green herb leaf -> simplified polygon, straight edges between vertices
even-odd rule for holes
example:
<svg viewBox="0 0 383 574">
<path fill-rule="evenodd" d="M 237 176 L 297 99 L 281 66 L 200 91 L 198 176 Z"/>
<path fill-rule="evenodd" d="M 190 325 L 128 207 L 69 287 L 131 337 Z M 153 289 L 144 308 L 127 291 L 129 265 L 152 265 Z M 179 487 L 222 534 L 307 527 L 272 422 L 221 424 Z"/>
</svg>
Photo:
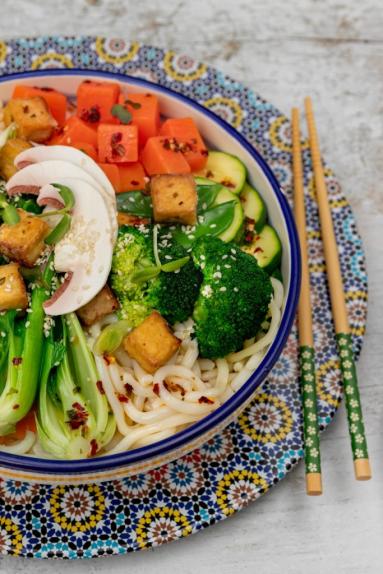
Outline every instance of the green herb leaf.
<svg viewBox="0 0 383 574">
<path fill-rule="evenodd" d="M 103 355 L 106 353 L 111 353 L 117 349 L 121 344 L 123 338 L 131 328 L 129 321 L 125 320 L 121 320 L 111 324 L 104 328 L 98 337 L 94 345 L 94 352 L 99 355 Z"/>
<path fill-rule="evenodd" d="M 48 245 L 53 245 L 59 242 L 62 238 L 67 232 L 70 228 L 71 222 L 71 217 L 65 213 L 58 224 L 56 226 L 49 234 L 45 239 L 45 243 Z"/>
<path fill-rule="evenodd" d="M 119 104 L 114 104 L 111 109 L 111 113 L 112 115 L 120 120 L 122 124 L 129 124 L 132 120 L 132 116 L 131 114 L 123 105 Z"/>
<path fill-rule="evenodd" d="M 132 274 L 131 279 L 132 282 L 139 283 L 143 283 L 155 277 L 160 273 L 161 269 L 161 267 L 157 266 L 150 266 L 152 267 L 147 267 L 139 270 Z"/>
<path fill-rule="evenodd" d="M 190 259 L 189 255 L 179 259 L 171 261 L 162 265 L 161 266 L 161 270 L 165 272 L 173 272 L 179 269 L 185 265 Z"/>
<path fill-rule="evenodd" d="M 143 106 L 138 102 L 135 102 L 129 99 L 127 99 L 123 102 L 128 105 L 129 105 L 134 109 L 139 109 Z"/>
<path fill-rule="evenodd" d="M 130 192 L 121 193 L 116 196 L 117 202 L 117 207 L 118 211 L 125 213 L 129 213 L 141 217 L 145 217 L 152 218 L 152 206 L 151 197 L 142 193 L 141 191 L 128 191 Z"/>
</svg>

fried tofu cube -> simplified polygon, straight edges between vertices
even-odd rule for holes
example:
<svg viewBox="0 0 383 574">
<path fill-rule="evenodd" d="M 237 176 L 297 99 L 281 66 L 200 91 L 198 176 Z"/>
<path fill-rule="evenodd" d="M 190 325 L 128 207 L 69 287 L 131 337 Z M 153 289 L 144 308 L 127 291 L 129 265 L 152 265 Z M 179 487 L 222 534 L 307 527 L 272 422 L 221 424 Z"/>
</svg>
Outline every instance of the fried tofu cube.
<svg viewBox="0 0 383 574">
<path fill-rule="evenodd" d="M 48 140 L 52 135 L 57 123 L 51 114 L 44 99 L 38 96 L 31 98 L 18 98 L 10 100 L 4 109 L 4 121 L 7 126 L 14 122 L 16 123 L 18 137 L 25 140 L 31 140 L 35 142 L 42 143 Z"/>
<path fill-rule="evenodd" d="M 146 372 L 152 374 L 169 360 L 179 348 L 181 342 L 172 332 L 164 318 L 156 311 L 153 311 L 141 324 L 130 332 L 124 339 L 123 343 L 125 349 L 131 358 L 135 359 Z"/>
<path fill-rule="evenodd" d="M 85 326 L 90 326 L 101 319 L 103 317 L 114 312 L 119 308 L 119 303 L 109 286 L 105 285 L 101 291 L 90 301 L 84 306 L 77 310 L 77 314 L 82 322 Z"/>
<path fill-rule="evenodd" d="M 18 262 L 28 267 L 33 267 L 37 259 L 38 259 L 45 247 L 44 240 L 50 231 L 50 227 L 44 220 L 33 215 L 21 209 L 17 209 L 20 216 L 20 221 L 14 225 L 4 224 L 0 226 L 0 252 L 10 259 Z"/>
<path fill-rule="evenodd" d="M 164 174 L 153 177 L 151 181 L 151 191 L 153 207 L 154 220 L 157 222 L 176 222 L 188 225 L 194 225 L 197 220 L 197 200 L 198 200 L 195 181 L 192 175 L 187 174 L 183 175 Z"/>
<path fill-rule="evenodd" d="M 13 138 L 8 140 L 5 145 L 1 148 L 0 153 L 0 173 L 1 177 L 7 180 L 11 178 L 18 170 L 14 164 L 14 161 L 18 154 L 27 149 L 33 146 L 27 142 L 19 138 Z"/>
<path fill-rule="evenodd" d="M 5 264 L 0 266 L 0 311 L 11 309 L 25 309 L 28 305 L 28 301 L 26 289 L 24 281 L 19 271 L 19 265 L 16 263 Z"/>
</svg>

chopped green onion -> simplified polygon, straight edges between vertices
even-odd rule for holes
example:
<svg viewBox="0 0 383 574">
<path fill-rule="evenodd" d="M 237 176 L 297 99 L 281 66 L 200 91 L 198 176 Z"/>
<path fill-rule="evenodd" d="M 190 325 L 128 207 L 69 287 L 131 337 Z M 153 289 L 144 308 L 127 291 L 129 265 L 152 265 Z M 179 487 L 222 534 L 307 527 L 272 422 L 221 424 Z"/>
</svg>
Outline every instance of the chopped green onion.
<svg viewBox="0 0 383 574">
<path fill-rule="evenodd" d="M 59 190 L 61 196 L 64 202 L 65 208 L 68 212 L 69 211 L 74 207 L 75 203 L 75 199 L 74 195 L 72 191 L 69 187 L 56 183 L 53 183 L 52 186 Z"/>
<path fill-rule="evenodd" d="M 142 283 L 154 278 L 155 277 L 160 273 L 161 269 L 161 267 L 157 266 L 150 266 L 152 267 L 147 267 L 143 269 L 139 270 L 132 274 L 131 280 L 136 283 Z"/>
<path fill-rule="evenodd" d="M 43 218 L 48 216 L 66 214 L 72 210 L 75 204 L 75 198 L 73 193 L 69 187 L 56 183 L 51 184 L 59 191 L 61 196 L 64 202 L 64 206 L 62 209 L 46 211 L 40 214 L 39 213 L 39 217 Z"/>
<path fill-rule="evenodd" d="M 131 328 L 129 321 L 125 320 L 121 320 L 111 324 L 104 328 L 98 337 L 94 345 L 94 352 L 99 355 L 103 355 L 106 353 L 111 353 L 117 349 L 121 344 L 124 337 Z"/>
<path fill-rule="evenodd" d="M 66 234 L 70 228 L 71 222 L 71 217 L 65 213 L 58 224 L 56 226 L 49 234 L 45 239 L 45 243 L 48 245 L 52 245 L 58 243 L 62 238 Z"/>
<path fill-rule="evenodd" d="M 1 148 L 5 145 L 8 140 L 13 138 L 16 136 L 17 128 L 16 123 L 11 123 L 7 128 L 0 133 L 0 148 Z"/>
<path fill-rule="evenodd" d="M 10 204 L 3 209 L 2 216 L 4 223 L 8 224 L 9 225 L 13 225 L 17 224 L 20 220 L 20 217 L 15 206 L 14 206 Z"/>
<path fill-rule="evenodd" d="M 181 259 L 171 261 L 161 266 L 161 270 L 165 272 L 173 272 L 179 269 L 185 265 L 189 260 L 191 258 L 188 256 L 184 256 L 186 257 L 180 258 Z"/>
</svg>

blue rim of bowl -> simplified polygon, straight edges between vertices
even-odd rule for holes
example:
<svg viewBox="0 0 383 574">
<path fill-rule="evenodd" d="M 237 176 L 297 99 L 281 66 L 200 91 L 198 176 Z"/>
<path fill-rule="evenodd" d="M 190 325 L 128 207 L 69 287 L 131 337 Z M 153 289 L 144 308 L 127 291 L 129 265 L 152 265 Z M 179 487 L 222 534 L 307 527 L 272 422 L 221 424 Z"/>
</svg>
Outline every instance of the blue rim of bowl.
<svg viewBox="0 0 383 574">
<path fill-rule="evenodd" d="M 249 153 L 259 166 L 271 187 L 279 203 L 287 230 L 291 255 L 291 272 L 290 285 L 285 304 L 285 308 L 276 337 L 270 346 L 265 357 L 256 370 L 236 393 L 216 410 L 191 426 L 170 437 L 147 446 L 112 455 L 107 455 L 91 459 L 79 459 L 67 461 L 26 456 L 0 452 L 0 465 L 16 470 L 49 474 L 81 475 L 94 472 L 102 474 L 107 471 L 124 467 L 162 456 L 195 440 L 203 434 L 218 426 L 246 401 L 255 391 L 265 379 L 282 351 L 293 324 L 300 291 L 301 265 L 299 241 L 293 215 L 286 199 L 271 169 L 256 149 L 234 128 L 219 116 L 192 99 L 167 87 L 139 78 L 115 72 L 76 68 L 64 69 L 51 69 L 22 72 L 0 76 L 0 84 L 12 80 L 34 77 L 87 75 L 103 78 L 112 78 L 148 89 L 153 89 L 179 100 L 202 113 L 222 128 L 232 137 Z"/>
</svg>

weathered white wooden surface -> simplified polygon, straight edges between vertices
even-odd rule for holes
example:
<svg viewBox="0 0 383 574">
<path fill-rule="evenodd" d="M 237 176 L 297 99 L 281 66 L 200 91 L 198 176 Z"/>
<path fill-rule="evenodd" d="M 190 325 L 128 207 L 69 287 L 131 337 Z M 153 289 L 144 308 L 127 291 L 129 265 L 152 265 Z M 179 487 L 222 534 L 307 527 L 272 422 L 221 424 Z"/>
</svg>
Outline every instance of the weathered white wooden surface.
<svg viewBox="0 0 383 574">
<path fill-rule="evenodd" d="M 1 0 L 0 37 L 47 34 L 97 34 L 134 39 L 188 53 L 214 65 L 249 85 L 288 113 L 292 105 L 300 104 L 305 93 L 313 95 L 324 154 L 341 181 L 357 215 L 367 254 L 370 280 L 370 311 L 366 341 L 359 367 L 359 372 L 374 478 L 369 484 L 354 482 L 344 412 L 340 413 L 323 438 L 324 496 L 314 499 L 304 495 L 304 475 L 302 466 L 266 496 L 246 510 L 198 535 L 149 552 L 82 563 L 54 563 L 7 559 L 0 560 L 0 574 L 97 573 L 135 573 L 227 574 L 249 572 L 263 574 L 340 573 L 377 574 L 383 571 L 383 326 L 383 247 L 383 8 L 380 0 L 192 0 Z"/>
</svg>

